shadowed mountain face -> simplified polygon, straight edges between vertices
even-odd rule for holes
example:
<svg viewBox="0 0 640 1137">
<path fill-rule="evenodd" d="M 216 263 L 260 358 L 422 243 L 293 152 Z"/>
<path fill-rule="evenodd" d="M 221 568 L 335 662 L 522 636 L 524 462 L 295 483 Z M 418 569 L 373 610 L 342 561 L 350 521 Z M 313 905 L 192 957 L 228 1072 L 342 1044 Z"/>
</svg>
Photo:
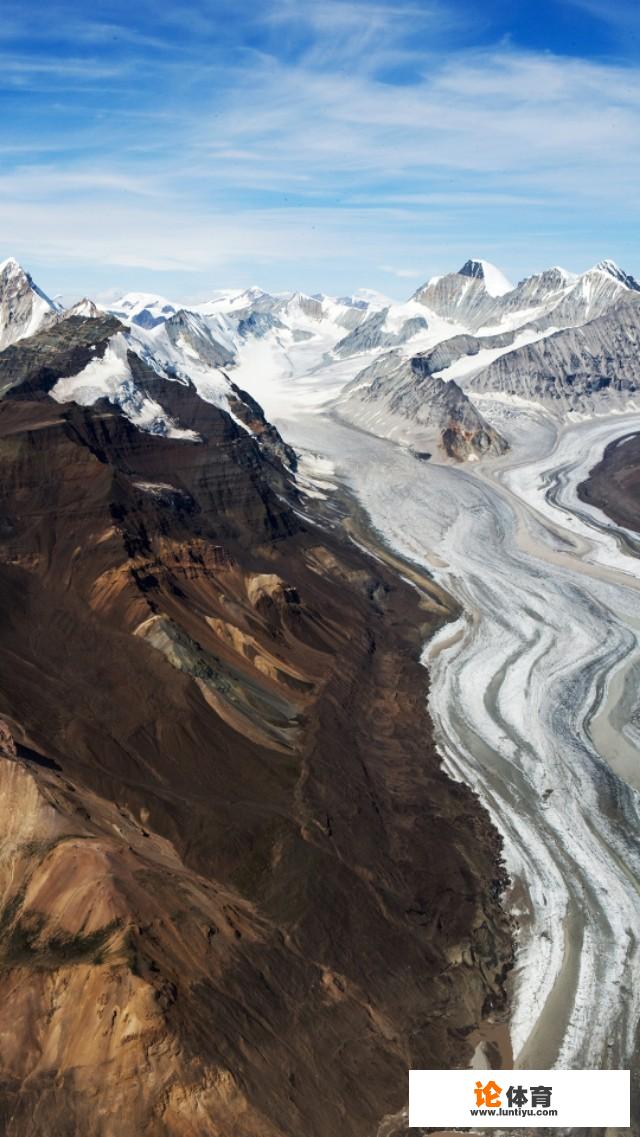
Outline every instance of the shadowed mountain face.
<svg viewBox="0 0 640 1137">
<path fill-rule="evenodd" d="M 118 321 L 105 314 L 91 320 L 72 315 L 28 338 L 10 346 L 0 353 L 0 396 L 13 389 L 15 398 L 26 398 L 34 394 L 40 395 L 50 390 L 59 379 L 81 372 L 88 364 L 104 355 L 109 340 L 121 327 Z"/>
<path fill-rule="evenodd" d="M 337 523 L 311 516 L 292 479 L 290 453 L 252 400 L 230 384 L 229 411 L 202 400 L 189 382 L 168 381 L 132 352 L 125 357 L 135 399 L 152 397 L 176 434 L 137 429 L 119 395 L 84 407 L 51 399 L 52 386 L 105 356 L 120 326 L 110 317 L 84 321 L 77 316 L 0 354 L 0 455 L 0 767 L 3 844 L 0 859 L 0 1130 L 9 1137 L 187 1137 L 337 1137 L 371 1137 L 381 1118 L 405 1105 L 407 1067 L 465 1065 L 473 1052 L 469 1037 L 485 1016 L 500 1013 L 511 954 L 510 929 L 498 902 L 502 880 L 497 836 L 470 790 L 445 778 L 434 750 L 418 653 L 426 633 L 448 615 L 448 599 L 433 589 L 419 592 L 349 541 Z"/>
</svg>

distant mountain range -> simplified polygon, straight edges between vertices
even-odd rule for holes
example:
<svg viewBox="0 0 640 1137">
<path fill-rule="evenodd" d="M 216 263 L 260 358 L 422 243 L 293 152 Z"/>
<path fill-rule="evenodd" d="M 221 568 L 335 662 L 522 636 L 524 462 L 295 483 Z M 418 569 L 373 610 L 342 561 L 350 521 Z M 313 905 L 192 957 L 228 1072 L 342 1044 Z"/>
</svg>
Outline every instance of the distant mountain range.
<svg viewBox="0 0 640 1137">
<path fill-rule="evenodd" d="M 468 259 L 459 271 L 431 278 L 404 303 L 390 303 L 375 294 L 340 298 L 296 292 L 274 295 L 255 287 L 243 291 L 219 290 L 207 302 L 188 307 L 150 293 L 129 293 L 101 309 L 88 298 L 65 311 L 47 296 L 12 258 L 0 265 L 0 347 L 5 348 L 67 320 L 99 319 L 103 336 L 82 368 L 51 386 L 52 398 L 88 403 L 104 397 L 118 404 L 141 429 L 175 435 L 183 429 L 165 407 L 163 379 L 192 385 L 201 398 L 237 414 L 245 389 L 269 402 L 269 383 L 289 386 L 292 407 L 300 396 L 301 378 L 325 395 L 333 413 L 372 432 L 444 458 L 462 459 L 503 452 L 508 444 L 474 403 L 493 398 L 531 401 L 546 413 L 563 416 L 622 408 L 638 397 L 636 362 L 640 324 L 640 284 L 609 259 L 578 275 L 556 267 L 529 277 L 513 286 L 494 265 L 480 259 Z"/>
</svg>

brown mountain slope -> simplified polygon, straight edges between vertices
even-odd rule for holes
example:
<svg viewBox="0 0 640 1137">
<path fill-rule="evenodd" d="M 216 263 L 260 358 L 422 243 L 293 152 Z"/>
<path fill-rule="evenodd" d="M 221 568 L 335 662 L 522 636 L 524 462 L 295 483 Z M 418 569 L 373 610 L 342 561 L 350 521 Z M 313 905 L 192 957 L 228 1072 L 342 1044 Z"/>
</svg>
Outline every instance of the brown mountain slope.
<svg viewBox="0 0 640 1137">
<path fill-rule="evenodd" d="M 72 360 L 35 364 L 16 348 L 9 369 L 15 379 L 0 405 L 0 672 L 2 849 L 0 859 L 0 1130 L 9 1137 L 298 1137 L 374 1137 L 379 1120 L 405 1103 L 407 1066 L 465 1065 L 472 1049 L 466 1039 L 484 1014 L 502 1006 L 511 951 L 509 926 L 498 903 L 501 878 L 498 838 L 472 794 L 440 771 L 425 709 L 425 676 L 416 659 L 423 636 L 444 617 L 443 601 L 420 594 L 329 526 L 301 519 L 301 502 L 274 448 L 178 383 L 162 383 L 162 404 L 186 427 L 199 431 L 200 443 L 143 434 L 106 401 L 89 408 L 54 404 L 46 393 L 58 370 L 77 367 L 77 342 L 66 329 Z M 87 321 L 83 339 L 99 342 L 99 321 Z"/>
</svg>

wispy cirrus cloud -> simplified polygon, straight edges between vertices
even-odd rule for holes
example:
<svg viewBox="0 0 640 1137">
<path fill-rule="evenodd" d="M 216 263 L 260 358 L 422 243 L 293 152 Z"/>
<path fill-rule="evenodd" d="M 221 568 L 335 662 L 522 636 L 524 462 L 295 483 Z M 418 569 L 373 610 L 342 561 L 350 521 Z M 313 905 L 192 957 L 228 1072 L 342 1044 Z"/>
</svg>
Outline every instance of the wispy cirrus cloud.
<svg viewBox="0 0 640 1137">
<path fill-rule="evenodd" d="M 640 260 L 632 233 L 637 216 L 635 187 L 640 176 L 640 99 L 637 70 L 624 58 L 564 54 L 520 44 L 510 28 L 492 37 L 462 0 L 364 4 L 356 0 L 280 0 L 241 14 L 233 4 L 197 0 L 189 7 L 141 2 L 134 12 L 118 0 L 97 4 L 85 20 L 71 2 L 44 8 L 31 38 L 25 21 L 8 0 L 7 22 L 1 34 L 0 83 L 9 106 L 0 129 L 0 239 L 5 250 L 45 262 L 65 262 L 69 275 L 94 262 L 135 272 L 186 274 L 196 282 L 224 283 L 219 274 L 286 287 L 294 270 L 302 287 L 348 289 L 369 270 L 376 286 L 446 268 L 469 251 L 499 259 L 514 277 L 547 257 L 582 263 L 605 253 Z M 602 0 L 572 0 L 577 5 L 599 7 Z"/>
</svg>

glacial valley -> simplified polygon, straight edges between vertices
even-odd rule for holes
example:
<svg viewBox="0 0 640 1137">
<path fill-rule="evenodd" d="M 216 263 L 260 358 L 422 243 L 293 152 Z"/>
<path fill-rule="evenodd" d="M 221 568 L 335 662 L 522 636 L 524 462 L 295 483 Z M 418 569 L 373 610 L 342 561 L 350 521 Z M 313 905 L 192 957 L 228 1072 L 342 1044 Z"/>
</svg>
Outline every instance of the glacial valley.
<svg viewBox="0 0 640 1137">
<path fill-rule="evenodd" d="M 100 1080 L 88 1066 L 78 1080 L 76 1057 L 87 1040 L 70 1007 L 84 984 L 110 1013 L 126 1004 L 129 1026 L 96 1047 L 92 1061 L 110 1071 L 100 1108 L 122 1101 L 126 1135 L 217 1134 L 225 1123 L 240 1137 L 291 1137 L 301 1120 L 309 1137 L 390 1137 L 407 1129 L 398 1073 L 416 1061 L 485 1066 L 613 1068 L 637 1065 L 640 1011 L 640 583 L 637 439 L 640 435 L 640 286 L 609 260 L 577 275 L 555 267 L 512 286 L 493 266 L 472 258 L 458 271 L 430 280 L 408 300 L 223 291 L 192 307 L 147 294 L 128 294 L 105 308 L 86 301 L 65 312 L 11 260 L 0 266 L 0 466 L 6 505 L 0 544 L 7 630 L 0 642 L 2 742 L 8 801 L 26 794 L 30 807 L 3 847 L 3 934 L 18 956 L 3 956 L 5 989 L 19 991 L 25 1061 L 3 1042 L 0 1105 L 12 1137 L 42 1137 L 15 1105 L 38 1078 L 55 1113 L 63 1096 L 54 1066 L 73 1087 L 80 1122 Z M 333 1107 L 323 1114 L 309 1107 L 328 1063 Z M 78 649 L 62 667 L 61 638 L 99 645 L 100 658 Z M 77 896 L 96 885 L 102 901 L 85 922 Z M 60 926 L 81 952 L 75 971 L 61 950 Z M 264 1054 L 287 1070 L 286 1084 L 271 1084 Z M 55 1026 L 38 1034 L 28 1013 L 32 1004 Z M 349 1109 L 363 1064 L 372 1071 L 356 1107 Z M 137 1075 L 148 1078 L 147 1101 L 135 1098 Z M 612 506 L 615 485 L 624 486 L 623 508 Z M 127 1073 L 122 1038 L 136 1056 Z M 106 1122 L 86 1134 L 114 1137 Z M 625 463 L 616 443 L 631 440 Z"/>
</svg>

